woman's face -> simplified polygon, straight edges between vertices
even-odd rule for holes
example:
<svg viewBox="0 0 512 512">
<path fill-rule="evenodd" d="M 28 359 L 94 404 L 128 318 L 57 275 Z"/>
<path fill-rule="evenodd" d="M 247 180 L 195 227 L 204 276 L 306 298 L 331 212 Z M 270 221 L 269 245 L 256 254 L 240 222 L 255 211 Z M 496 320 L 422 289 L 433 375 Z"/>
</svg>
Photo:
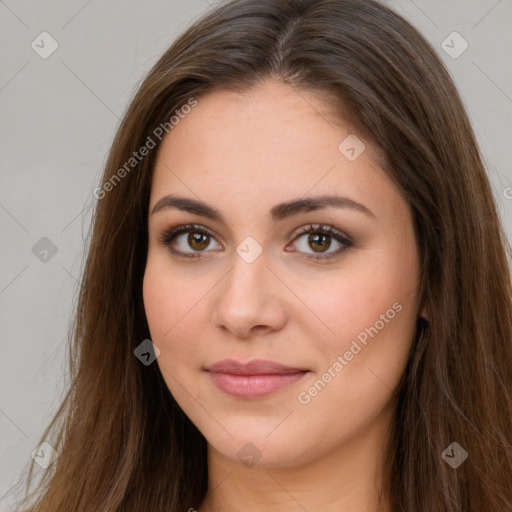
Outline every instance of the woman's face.
<svg viewBox="0 0 512 512">
<path fill-rule="evenodd" d="M 149 246 L 142 293 L 153 343 L 161 350 L 157 362 L 170 392 L 216 453 L 228 458 L 269 467 L 290 467 L 341 449 L 371 430 L 383 432 L 393 406 L 392 395 L 404 371 L 418 317 L 419 260 L 410 210 L 391 182 L 371 159 L 369 142 L 355 138 L 348 126 L 338 120 L 331 105 L 315 95 L 269 80 L 242 94 L 219 91 L 198 98 L 198 103 L 163 140 L 158 153 L 152 183 L 149 213 Z M 170 229 L 193 223 L 181 233 L 162 241 Z M 342 198 L 322 204 L 320 197 Z M 171 202 L 168 195 L 185 200 Z"/>
</svg>

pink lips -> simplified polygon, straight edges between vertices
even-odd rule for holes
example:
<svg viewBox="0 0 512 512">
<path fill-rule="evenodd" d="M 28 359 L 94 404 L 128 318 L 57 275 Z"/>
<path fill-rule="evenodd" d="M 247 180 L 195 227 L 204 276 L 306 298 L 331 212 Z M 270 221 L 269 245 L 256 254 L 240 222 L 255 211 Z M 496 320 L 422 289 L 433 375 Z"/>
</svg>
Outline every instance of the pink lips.
<svg viewBox="0 0 512 512">
<path fill-rule="evenodd" d="M 225 360 L 206 368 L 214 384 L 221 390 L 233 396 L 247 398 L 255 398 L 267 395 L 282 389 L 290 385 L 303 377 L 308 371 L 303 369 L 288 367 L 272 361 L 260 360 L 254 360 L 245 364 L 232 360 Z"/>
</svg>

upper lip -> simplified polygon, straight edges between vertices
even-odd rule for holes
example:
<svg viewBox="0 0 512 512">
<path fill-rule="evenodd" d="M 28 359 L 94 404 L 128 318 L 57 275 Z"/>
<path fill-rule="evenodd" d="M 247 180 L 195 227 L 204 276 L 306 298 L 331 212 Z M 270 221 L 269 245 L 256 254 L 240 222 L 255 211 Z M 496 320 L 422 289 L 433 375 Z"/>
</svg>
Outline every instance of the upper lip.
<svg viewBox="0 0 512 512">
<path fill-rule="evenodd" d="M 231 359 L 226 359 L 205 368 L 207 371 L 214 372 L 219 372 L 240 375 L 253 375 L 276 374 L 297 373 L 307 371 L 306 369 L 288 366 L 269 360 L 257 359 L 244 363 Z"/>
</svg>

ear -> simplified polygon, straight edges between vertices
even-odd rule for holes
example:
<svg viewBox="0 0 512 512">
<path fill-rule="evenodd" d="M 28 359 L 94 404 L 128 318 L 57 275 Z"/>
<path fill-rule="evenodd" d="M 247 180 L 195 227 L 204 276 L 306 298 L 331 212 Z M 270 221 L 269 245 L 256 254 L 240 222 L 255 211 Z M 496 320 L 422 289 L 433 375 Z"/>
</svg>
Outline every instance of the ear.
<svg viewBox="0 0 512 512">
<path fill-rule="evenodd" d="M 427 321 L 429 321 L 430 317 L 427 306 L 424 306 L 421 310 L 419 316 L 421 317 Z"/>
</svg>

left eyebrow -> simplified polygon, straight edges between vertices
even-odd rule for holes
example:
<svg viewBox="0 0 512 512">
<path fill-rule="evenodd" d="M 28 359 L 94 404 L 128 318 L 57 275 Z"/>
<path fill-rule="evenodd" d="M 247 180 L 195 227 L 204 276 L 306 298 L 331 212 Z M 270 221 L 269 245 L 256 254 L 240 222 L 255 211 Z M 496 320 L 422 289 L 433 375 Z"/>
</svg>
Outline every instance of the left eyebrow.
<svg viewBox="0 0 512 512">
<path fill-rule="evenodd" d="M 270 216 L 274 222 L 280 221 L 290 216 L 305 212 L 314 211 L 331 207 L 349 209 L 360 212 L 375 219 L 374 213 L 362 204 L 347 197 L 342 197 L 334 195 L 324 195 L 321 196 L 303 199 L 299 199 L 281 203 L 274 206 L 270 211 Z M 199 200 L 173 195 L 166 195 L 159 199 L 152 210 L 151 215 L 168 208 L 173 208 L 193 214 L 206 217 L 210 219 L 219 221 L 225 224 L 225 219 L 221 212 L 215 208 Z"/>
</svg>

